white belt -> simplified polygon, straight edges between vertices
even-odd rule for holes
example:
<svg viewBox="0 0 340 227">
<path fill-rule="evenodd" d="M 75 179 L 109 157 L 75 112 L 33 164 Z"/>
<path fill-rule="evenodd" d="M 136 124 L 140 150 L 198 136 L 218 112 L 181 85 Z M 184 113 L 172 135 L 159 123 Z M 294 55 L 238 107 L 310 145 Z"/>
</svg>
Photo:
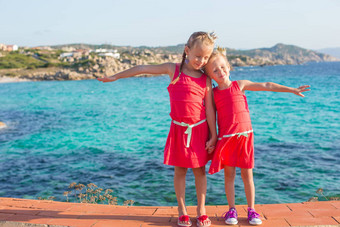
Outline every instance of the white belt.
<svg viewBox="0 0 340 227">
<path fill-rule="evenodd" d="M 186 147 L 188 148 L 190 145 L 191 138 L 192 134 L 192 128 L 201 124 L 205 122 L 207 120 L 205 119 L 203 120 L 202 120 L 196 123 L 191 125 L 183 122 L 180 122 L 173 120 L 173 123 L 177 125 L 187 127 L 186 131 L 183 133 L 188 134 Z"/>
<path fill-rule="evenodd" d="M 243 136 L 248 137 L 248 134 L 252 132 L 253 132 L 253 130 L 249 130 L 249 131 L 242 132 L 240 133 L 236 133 L 232 134 L 224 135 L 221 137 L 217 139 L 220 140 L 223 138 L 225 138 L 235 136 L 237 135 L 239 139 L 240 136 Z"/>
</svg>

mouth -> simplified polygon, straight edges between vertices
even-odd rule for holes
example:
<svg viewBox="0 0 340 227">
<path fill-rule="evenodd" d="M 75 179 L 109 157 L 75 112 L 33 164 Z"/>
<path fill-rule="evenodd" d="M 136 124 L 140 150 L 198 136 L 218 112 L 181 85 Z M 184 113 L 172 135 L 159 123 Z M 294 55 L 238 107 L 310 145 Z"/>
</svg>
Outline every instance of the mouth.
<svg viewBox="0 0 340 227">
<path fill-rule="evenodd" d="M 225 75 L 224 73 L 219 76 L 221 78 L 225 78 L 226 77 L 226 73 Z"/>
<path fill-rule="evenodd" d="M 201 68 L 202 66 L 202 64 L 196 64 L 194 65 L 198 68 Z"/>
</svg>

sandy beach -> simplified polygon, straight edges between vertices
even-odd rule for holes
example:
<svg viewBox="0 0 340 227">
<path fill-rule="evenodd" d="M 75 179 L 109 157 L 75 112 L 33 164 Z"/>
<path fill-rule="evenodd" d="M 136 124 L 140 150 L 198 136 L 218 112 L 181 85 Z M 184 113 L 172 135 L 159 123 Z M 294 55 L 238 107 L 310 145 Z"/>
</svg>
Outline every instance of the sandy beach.
<svg viewBox="0 0 340 227">
<path fill-rule="evenodd" d="M 32 80 L 18 78 L 16 77 L 10 77 L 2 76 L 4 77 L 0 77 L 0 83 L 10 83 L 21 82 L 25 82 L 30 81 Z"/>
</svg>

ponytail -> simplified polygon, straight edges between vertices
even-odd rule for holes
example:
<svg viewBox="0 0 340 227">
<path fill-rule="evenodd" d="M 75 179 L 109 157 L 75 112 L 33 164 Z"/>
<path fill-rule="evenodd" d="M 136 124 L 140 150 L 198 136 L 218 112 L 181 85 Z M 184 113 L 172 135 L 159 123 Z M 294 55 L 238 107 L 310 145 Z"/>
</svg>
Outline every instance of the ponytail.
<svg viewBox="0 0 340 227">
<path fill-rule="evenodd" d="M 171 84 L 174 84 L 179 80 L 182 70 L 186 57 L 186 54 L 184 50 L 182 57 L 182 59 L 179 70 L 179 74 L 177 78 L 172 81 Z"/>
<path fill-rule="evenodd" d="M 182 61 L 180 66 L 180 70 L 178 71 L 182 72 L 183 65 L 185 61 L 186 57 L 186 54 L 184 50 L 182 57 Z"/>
</svg>

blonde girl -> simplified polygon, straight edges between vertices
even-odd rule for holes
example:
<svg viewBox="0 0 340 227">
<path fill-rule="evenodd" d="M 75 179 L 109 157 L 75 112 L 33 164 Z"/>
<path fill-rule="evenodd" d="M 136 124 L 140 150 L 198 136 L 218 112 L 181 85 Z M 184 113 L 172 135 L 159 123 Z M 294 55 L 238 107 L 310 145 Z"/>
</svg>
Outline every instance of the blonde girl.
<svg viewBox="0 0 340 227">
<path fill-rule="evenodd" d="M 235 208 L 235 195 L 234 182 L 236 173 L 235 168 L 237 167 L 241 168 L 241 175 L 243 180 L 248 206 L 248 220 L 251 225 L 260 225 L 262 222 L 260 216 L 254 209 L 255 201 L 255 190 L 253 178 L 254 158 L 253 131 L 250 119 L 249 111 L 245 93 L 246 90 L 253 91 L 289 92 L 299 96 L 304 97 L 302 92 L 309 91 L 307 84 L 298 88 L 293 88 L 269 82 L 265 83 L 257 83 L 247 80 L 231 81 L 229 77 L 230 71 L 230 66 L 226 57 L 221 51 L 214 51 L 208 63 L 205 68 L 205 72 L 219 85 L 213 90 L 218 120 L 218 140 L 210 168 L 208 173 L 213 174 L 223 169 L 225 174 L 225 188 L 229 209 L 223 216 L 226 224 L 234 225 L 238 223 L 237 216 L 237 212 Z"/>
<path fill-rule="evenodd" d="M 199 32 L 195 32 L 190 37 L 185 46 L 181 64 L 172 63 L 168 63 L 157 65 L 144 65 L 136 66 L 125 71 L 112 75 L 114 76 L 97 79 L 103 82 L 111 82 L 116 80 L 135 76 L 141 74 L 165 74 L 169 75 L 171 81 L 167 89 L 169 93 L 171 110 L 170 115 L 172 120 L 169 133 L 164 151 L 164 164 L 174 166 L 174 186 L 178 204 L 178 211 L 179 215 L 177 224 L 180 226 L 192 226 L 192 221 L 188 215 L 185 203 L 185 179 L 188 168 L 192 169 L 195 177 L 195 181 L 197 197 L 197 216 L 196 220 L 198 226 L 210 226 L 211 222 L 206 214 L 205 205 L 207 182 L 205 171 L 205 166 L 210 158 L 209 155 L 213 150 L 217 139 L 215 114 L 213 104 L 211 80 L 200 70 L 206 65 L 213 50 L 216 37 L 213 33 Z"/>
</svg>

